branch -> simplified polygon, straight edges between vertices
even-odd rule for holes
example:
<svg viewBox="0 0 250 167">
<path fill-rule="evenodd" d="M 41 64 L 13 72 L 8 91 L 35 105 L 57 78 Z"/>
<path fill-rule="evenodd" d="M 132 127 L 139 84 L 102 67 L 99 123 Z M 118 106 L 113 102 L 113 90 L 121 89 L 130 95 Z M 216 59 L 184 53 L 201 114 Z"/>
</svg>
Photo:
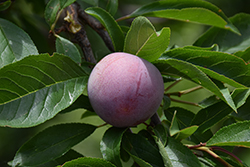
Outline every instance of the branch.
<svg viewBox="0 0 250 167">
<path fill-rule="evenodd" d="M 79 8 L 78 13 L 80 18 L 85 22 L 94 30 L 98 33 L 105 43 L 109 50 L 113 52 L 115 51 L 114 48 L 112 41 L 108 33 L 100 22 L 99 22 L 94 18 L 86 13 L 84 10 Z"/>
<path fill-rule="evenodd" d="M 86 34 L 86 32 L 83 26 L 78 20 L 78 12 L 77 12 L 79 7 L 77 4 L 73 3 L 65 9 L 65 11 L 67 16 L 64 18 L 67 29 L 70 33 L 74 34 L 75 38 L 75 39 L 83 51 L 85 60 L 91 63 L 96 64 L 96 60 L 93 53 L 91 46 L 91 45 Z"/>
</svg>

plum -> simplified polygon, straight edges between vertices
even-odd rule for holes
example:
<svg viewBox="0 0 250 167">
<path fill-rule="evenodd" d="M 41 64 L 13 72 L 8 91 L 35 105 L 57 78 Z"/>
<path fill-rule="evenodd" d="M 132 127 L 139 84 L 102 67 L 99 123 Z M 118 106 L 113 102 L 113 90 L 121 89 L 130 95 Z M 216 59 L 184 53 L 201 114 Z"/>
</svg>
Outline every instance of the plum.
<svg viewBox="0 0 250 167">
<path fill-rule="evenodd" d="M 90 75 L 88 82 L 88 95 L 92 106 L 95 112 L 106 122 L 116 127 L 130 127 L 135 126 L 149 119 L 157 110 L 162 100 L 164 92 L 164 83 L 161 74 L 155 66 L 149 62 L 143 59 L 131 54 L 120 52 L 116 52 L 106 56 L 99 62 L 95 66 Z"/>
</svg>

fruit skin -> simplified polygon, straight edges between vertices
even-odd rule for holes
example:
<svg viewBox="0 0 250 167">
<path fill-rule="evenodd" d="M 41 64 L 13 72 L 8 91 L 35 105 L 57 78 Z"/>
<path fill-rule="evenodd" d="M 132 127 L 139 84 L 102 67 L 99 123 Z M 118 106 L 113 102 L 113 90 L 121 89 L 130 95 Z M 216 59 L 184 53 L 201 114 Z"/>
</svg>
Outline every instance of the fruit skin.
<svg viewBox="0 0 250 167">
<path fill-rule="evenodd" d="M 117 127 L 128 127 L 135 126 L 149 119 L 157 110 L 162 100 L 164 92 L 164 83 L 161 74 L 155 66 L 149 62 L 134 55 L 121 52 L 116 52 L 106 56 L 95 66 L 90 75 L 88 82 L 88 95 L 92 106 L 96 113 L 106 122 Z"/>
</svg>

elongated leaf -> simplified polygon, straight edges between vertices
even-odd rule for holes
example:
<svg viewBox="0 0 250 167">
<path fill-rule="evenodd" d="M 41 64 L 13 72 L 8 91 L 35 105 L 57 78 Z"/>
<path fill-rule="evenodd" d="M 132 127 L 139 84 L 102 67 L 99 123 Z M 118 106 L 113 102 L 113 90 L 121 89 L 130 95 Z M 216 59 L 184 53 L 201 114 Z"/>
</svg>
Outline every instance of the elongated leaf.
<svg viewBox="0 0 250 167">
<path fill-rule="evenodd" d="M 116 166 L 111 163 L 107 161 L 106 161 L 103 159 L 97 158 L 85 157 L 83 158 L 79 158 L 75 160 L 69 161 L 71 162 L 67 162 L 61 167 L 114 167 Z"/>
<path fill-rule="evenodd" d="M 239 108 L 237 113 L 232 113 L 231 115 L 236 118 L 238 118 L 238 120 L 250 120 L 250 114 L 249 110 L 250 106 L 250 98 L 248 97 L 247 101 L 246 99 L 246 104 L 245 104 L 241 107 Z"/>
<path fill-rule="evenodd" d="M 178 48 L 167 52 L 163 54 L 162 58 L 166 59 L 168 58 L 172 58 L 189 62 L 196 66 L 205 73 L 211 77 L 223 82 L 227 83 L 235 87 L 242 87 L 249 86 L 250 84 L 248 81 L 250 80 L 250 77 L 248 72 L 249 68 L 243 60 L 233 55 L 228 54 L 220 52 L 207 51 L 203 50 L 191 49 L 182 48 Z"/>
<path fill-rule="evenodd" d="M 172 59 L 165 58 L 167 59 L 162 58 L 162 59 L 155 61 L 154 63 L 156 66 L 163 74 L 174 75 L 180 76 L 192 81 L 206 88 L 212 92 L 228 104 L 230 107 L 236 111 L 236 108 L 234 104 L 230 98 L 232 97 L 225 97 L 224 95 L 214 82 L 204 73 L 196 67 L 196 66 L 184 61 L 170 58 Z"/>
<path fill-rule="evenodd" d="M 58 165 L 61 165 L 67 162 L 68 161 L 70 161 L 77 158 L 83 157 L 84 156 L 79 153 L 71 149 L 72 150 L 70 150 L 65 154 L 62 156 L 58 158 L 45 163 L 37 166 L 35 167 L 54 167 Z"/>
<path fill-rule="evenodd" d="M 200 133 L 204 133 L 207 130 L 212 126 L 217 123 L 231 113 L 233 110 L 227 106 L 224 102 L 219 102 L 215 104 L 201 110 L 197 113 L 193 120 L 191 124 L 194 125 L 199 125 L 199 127 L 197 131 Z M 233 92 L 232 96 L 237 108 L 241 107 L 246 101 L 246 100 L 249 96 L 249 89 L 237 89 Z"/>
<path fill-rule="evenodd" d="M 140 15 L 152 17 L 170 18 L 173 19 L 185 21 L 198 23 L 210 25 L 215 26 L 226 29 L 228 29 L 238 34 L 239 34 L 239 32 L 235 26 L 234 26 L 220 9 L 212 4 L 208 2 L 199 0 L 165 0 L 163 1 L 159 1 L 148 4 L 145 5 L 135 11 L 126 17 L 127 18 L 135 17 Z"/>
<path fill-rule="evenodd" d="M 184 129 L 182 129 L 178 132 L 176 137 L 174 137 L 178 140 L 182 140 L 187 138 L 193 134 L 198 128 L 198 126 L 194 125 L 189 127 L 188 127 Z"/>
<path fill-rule="evenodd" d="M 102 153 L 104 159 L 108 161 L 109 161 L 114 164 L 118 167 L 122 167 L 122 165 L 120 159 L 120 150 L 123 133 L 126 131 L 126 128 L 118 128 L 112 127 L 106 131 L 104 135 L 100 144 L 101 153 Z"/>
<path fill-rule="evenodd" d="M 190 126 L 193 118 L 194 118 L 195 114 L 190 111 L 183 108 L 177 107 L 172 107 L 164 111 L 165 116 L 166 116 L 169 121 L 172 121 L 173 116 L 175 111 L 177 111 L 176 115 L 177 121 L 178 119 L 179 126 L 182 130 L 183 129 Z"/>
<path fill-rule="evenodd" d="M 250 121 L 242 121 L 244 122 L 239 122 L 222 128 L 207 142 L 207 146 L 235 146 L 246 147 L 250 148 Z"/>
<path fill-rule="evenodd" d="M 155 135 L 159 138 L 164 146 L 166 145 L 167 141 L 167 135 L 168 137 L 167 129 L 161 124 L 159 124 L 155 126 L 153 130 L 154 130 Z"/>
<path fill-rule="evenodd" d="M 154 27 L 147 18 L 143 17 L 138 17 L 133 21 L 130 29 L 126 36 L 124 48 L 124 52 L 130 53 L 138 56 L 150 62 L 151 62 L 159 58 L 162 53 L 166 50 L 169 44 L 170 38 L 170 29 L 168 28 L 163 28 L 158 35 Z"/>
<path fill-rule="evenodd" d="M 11 4 L 12 3 L 11 0 L 7 0 L 4 2 L 0 2 L 0 11 L 6 10 L 8 7 L 9 9 L 9 7 Z"/>
<path fill-rule="evenodd" d="M 45 9 L 45 11 L 44 16 L 46 20 L 50 26 L 52 30 L 53 30 L 57 20 L 58 14 L 60 15 L 60 14 L 64 8 L 65 8 L 76 1 L 77 0 L 50 0 L 47 5 Z"/>
<path fill-rule="evenodd" d="M 4 67 L 4 66 L 14 62 L 22 59 L 30 55 L 37 55 L 38 53 L 37 49 L 33 42 L 27 33 L 12 23 L 6 20 L 0 18 L 0 39 L 1 43 L 0 48 L 0 68 Z"/>
<path fill-rule="evenodd" d="M 58 36 L 57 35 L 56 44 L 56 50 L 57 52 L 68 56 L 77 63 L 81 64 L 81 56 L 79 51 L 75 45 L 70 41 L 62 37 Z"/>
<path fill-rule="evenodd" d="M 116 13 L 118 8 L 118 0 L 108 0 L 108 3 L 106 9 L 113 17 Z"/>
<path fill-rule="evenodd" d="M 214 44 L 218 44 L 219 46 L 219 51 L 220 51 L 228 53 L 234 53 L 240 51 L 247 50 L 245 49 L 249 48 L 250 36 L 249 32 L 250 30 L 250 16 L 249 14 L 239 13 L 241 14 L 237 14 L 229 19 L 239 30 L 241 34 L 241 36 L 238 35 L 227 30 L 222 29 L 215 27 L 214 27 L 210 29 L 199 38 L 194 44 L 194 45 L 199 46 L 204 46 L 202 47 L 210 46 Z"/>
<path fill-rule="evenodd" d="M 92 125 L 77 123 L 72 123 L 70 124 L 63 124 L 57 125 L 50 127 L 39 133 L 27 142 L 19 149 L 14 158 L 12 165 L 17 166 L 15 165 L 26 166 L 33 166 L 45 163 L 57 158 L 61 156 L 68 151 L 75 145 L 83 140 L 95 131 L 96 127 Z"/>
<path fill-rule="evenodd" d="M 160 167 L 164 166 L 163 161 L 159 152 L 157 148 L 153 146 L 150 142 L 143 137 L 137 134 L 138 135 L 129 133 L 124 135 L 123 139 L 124 149 L 133 157 L 134 161 L 138 163 L 141 166 L 149 166 Z"/>
<path fill-rule="evenodd" d="M 107 30 L 112 40 L 115 50 L 116 51 L 121 51 L 123 50 L 124 40 L 124 35 L 120 27 L 111 15 L 107 12 L 101 8 L 97 7 L 90 7 L 85 10 L 85 12 L 93 16 L 99 20 Z"/>
<path fill-rule="evenodd" d="M 177 111 L 175 111 L 173 116 L 169 130 L 169 134 L 172 136 L 179 132 L 180 128 L 179 130 L 179 127 L 176 116 Z"/>
<path fill-rule="evenodd" d="M 93 109 L 90 103 L 88 96 L 82 95 L 80 95 L 74 103 L 67 108 L 60 112 L 60 113 L 64 113 L 72 111 L 78 109 L 85 109 L 95 114 Z"/>
<path fill-rule="evenodd" d="M 21 127 L 28 127 L 37 125 L 55 116 L 57 113 L 71 105 L 82 93 L 86 86 L 88 76 L 79 66 L 68 57 L 63 55 L 55 54 L 51 57 L 47 54 L 42 54 L 44 55 L 30 56 L 25 58 L 17 62 L 4 67 L 0 71 L 0 126 Z"/>
<path fill-rule="evenodd" d="M 192 153 L 193 152 L 181 143 L 170 137 L 169 136 L 167 146 L 165 147 L 163 147 L 162 143 L 159 141 L 157 142 L 160 152 L 163 157 L 165 166 L 172 167 L 181 167 L 185 166 L 200 167 L 202 166 L 199 161 L 197 157 Z"/>
<path fill-rule="evenodd" d="M 248 48 L 247 49 L 243 51 L 239 51 L 233 54 L 241 58 L 246 62 L 249 63 L 250 59 L 250 47 Z"/>
</svg>

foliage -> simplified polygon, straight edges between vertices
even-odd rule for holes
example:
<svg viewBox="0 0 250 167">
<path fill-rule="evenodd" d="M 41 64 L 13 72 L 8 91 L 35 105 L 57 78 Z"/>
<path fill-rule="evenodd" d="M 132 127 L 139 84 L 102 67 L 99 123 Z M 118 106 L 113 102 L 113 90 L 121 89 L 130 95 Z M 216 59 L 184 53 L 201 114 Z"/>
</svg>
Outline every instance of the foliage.
<svg viewBox="0 0 250 167">
<path fill-rule="evenodd" d="M 68 123 L 60 124 L 49 127 L 35 135 L 17 150 L 13 160 L 7 164 L 11 166 L 63 166 L 67 167 L 76 166 L 124 166 L 129 159 L 134 166 L 152 167 L 172 166 L 176 167 L 189 166 L 195 167 L 204 166 L 212 167 L 225 166 L 248 166 L 234 154 L 233 149 L 239 147 L 250 148 L 250 123 L 249 119 L 250 91 L 250 39 L 250 15 L 246 13 L 239 13 L 230 18 L 225 15 L 221 9 L 209 2 L 200 0 L 173 0 L 149 1 L 144 5 L 140 4 L 135 11 L 123 16 L 118 7 L 122 2 L 115 0 L 100 1 L 92 0 L 49 0 L 44 8 L 39 7 L 38 13 L 41 9 L 45 19 L 50 28 L 50 35 L 55 43 L 55 49 L 52 55 L 49 47 L 43 47 L 41 52 L 30 37 L 29 31 L 26 32 L 21 28 L 13 23 L 13 19 L 6 17 L 0 19 L 0 126 L 14 128 L 28 128 L 40 125 L 59 114 L 68 113 L 80 108 L 87 110 L 81 117 L 97 116 L 90 105 L 86 90 L 88 77 L 95 62 L 110 52 L 121 51 L 133 54 L 148 60 L 158 68 L 164 78 L 165 86 L 164 98 L 157 114 L 152 117 L 150 122 L 145 122 L 145 127 L 133 132 L 133 128 L 122 128 L 110 127 L 105 132 L 100 144 L 100 148 L 103 158 L 95 158 L 85 157 L 71 148 L 107 124 L 97 126 L 84 123 Z M 157 29 L 152 17 L 160 18 L 165 21 L 170 19 L 185 22 L 192 22 L 212 27 L 200 36 L 192 45 L 180 47 L 176 45 L 171 45 L 171 28 L 162 26 Z M 201 89 L 205 89 L 211 92 L 212 96 L 201 99 L 198 103 L 180 100 L 176 98 Z M 194 88 L 172 92 L 168 91 L 183 80 L 188 80 L 196 84 Z M 8 0 L 0 3 L 0 11 L 7 12 L 15 2 Z M 171 105 L 172 101 L 194 106 L 199 109 L 195 110 L 184 107 L 176 107 Z M 85 31 L 96 32 L 95 40 L 90 41 Z M 44 25 L 38 18 L 30 22 L 26 16 L 26 23 Z M 96 47 L 100 52 L 92 52 Z M 128 21 L 133 18 L 132 22 Z"/>
</svg>

